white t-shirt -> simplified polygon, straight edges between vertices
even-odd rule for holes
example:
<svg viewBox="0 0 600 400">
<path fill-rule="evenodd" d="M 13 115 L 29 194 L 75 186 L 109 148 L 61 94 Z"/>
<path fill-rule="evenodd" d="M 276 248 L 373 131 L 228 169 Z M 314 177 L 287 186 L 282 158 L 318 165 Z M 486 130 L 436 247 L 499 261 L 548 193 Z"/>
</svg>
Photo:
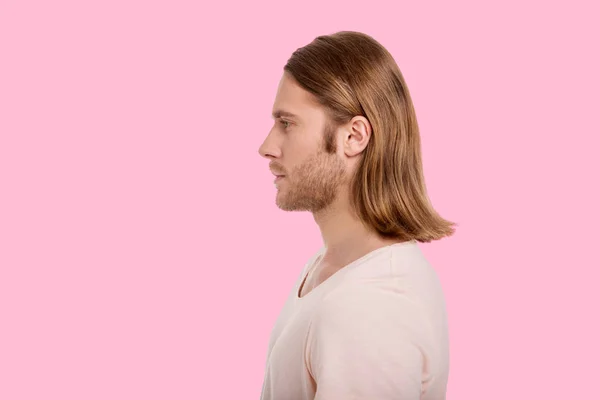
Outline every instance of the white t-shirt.
<svg viewBox="0 0 600 400">
<path fill-rule="evenodd" d="M 265 376 L 261 396 L 261 400 L 349 400 L 353 399 L 378 400 L 445 400 L 449 368 L 448 328 L 445 301 L 437 274 L 425 258 L 415 240 L 376 249 L 339 270 L 302 297 L 298 296 L 300 287 L 305 277 L 324 252 L 324 246 L 305 265 L 274 326 L 269 343 Z"/>
</svg>

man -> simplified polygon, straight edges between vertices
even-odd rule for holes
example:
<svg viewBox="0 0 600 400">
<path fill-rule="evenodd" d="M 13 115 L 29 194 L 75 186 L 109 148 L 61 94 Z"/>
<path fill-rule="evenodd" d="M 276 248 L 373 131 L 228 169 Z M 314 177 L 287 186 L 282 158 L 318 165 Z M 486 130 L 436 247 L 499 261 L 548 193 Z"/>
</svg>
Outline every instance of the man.
<svg viewBox="0 0 600 400">
<path fill-rule="evenodd" d="M 269 160 L 277 189 L 276 205 L 282 210 L 311 212 L 322 233 L 323 245 L 305 266 L 286 302 L 272 331 L 262 395 L 263 400 L 342 400 L 358 399 L 381 400 L 444 400 L 449 370 L 448 332 L 444 297 L 438 277 L 417 246 L 417 242 L 428 242 L 452 235 L 455 224 L 440 217 L 431 206 L 427 196 L 422 171 L 419 133 L 411 98 L 399 68 L 387 50 L 371 37 L 362 33 L 345 31 L 316 38 L 313 42 L 293 53 L 286 65 L 276 95 L 273 108 L 274 125 L 258 151 Z"/>
</svg>

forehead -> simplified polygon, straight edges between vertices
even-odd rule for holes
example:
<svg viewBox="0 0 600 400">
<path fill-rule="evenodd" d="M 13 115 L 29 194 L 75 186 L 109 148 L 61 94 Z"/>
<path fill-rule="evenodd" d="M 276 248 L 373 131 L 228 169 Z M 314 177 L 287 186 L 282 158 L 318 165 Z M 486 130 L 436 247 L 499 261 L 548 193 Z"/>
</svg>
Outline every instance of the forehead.
<svg viewBox="0 0 600 400">
<path fill-rule="evenodd" d="M 314 120 L 318 121 L 322 120 L 325 114 L 323 108 L 318 102 L 315 96 L 300 86 L 295 79 L 287 73 L 284 73 L 279 83 L 272 110 L 273 117 L 282 117 L 295 118 L 306 122 Z"/>
</svg>

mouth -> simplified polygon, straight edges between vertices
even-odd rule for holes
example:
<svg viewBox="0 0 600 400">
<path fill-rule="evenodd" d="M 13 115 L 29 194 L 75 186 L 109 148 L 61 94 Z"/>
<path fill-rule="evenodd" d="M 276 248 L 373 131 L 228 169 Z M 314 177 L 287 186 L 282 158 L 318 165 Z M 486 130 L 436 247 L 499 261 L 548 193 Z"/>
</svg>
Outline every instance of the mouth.
<svg viewBox="0 0 600 400">
<path fill-rule="evenodd" d="M 276 184 L 277 186 L 278 182 L 280 182 L 283 178 L 284 180 L 285 175 L 281 174 L 272 173 L 274 174 L 272 175 L 275 175 L 274 184 Z"/>
</svg>

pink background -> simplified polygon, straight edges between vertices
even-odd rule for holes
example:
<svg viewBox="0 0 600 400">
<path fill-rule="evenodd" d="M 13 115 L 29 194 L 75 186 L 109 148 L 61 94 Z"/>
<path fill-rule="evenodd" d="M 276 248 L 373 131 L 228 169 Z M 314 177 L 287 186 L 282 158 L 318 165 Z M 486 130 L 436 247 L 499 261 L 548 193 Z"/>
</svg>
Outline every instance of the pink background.
<svg viewBox="0 0 600 400">
<path fill-rule="evenodd" d="M 599 211 L 599 108 L 598 11 L 593 1 L 533 2 L 248 2 L 205 4 L 201 2 L 66 1 L 38 2 L 4 0 L 0 10 L 0 399 L 257 399 L 260 394 L 270 329 L 305 260 L 322 244 L 319 232 L 309 213 L 284 213 L 275 206 L 275 190 L 267 161 L 259 157 L 258 148 L 271 126 L 270 112 L 283 65 L 294 50 L 321 34 L 354 29 L 373 35 L 395 56 L 412 93 L 421 130 L 426 181 L 431 200 L 442 216 L 460 224 L 454 237 L 421 246 L 442 280 L 448 307 L 451 341 L 451 368 L 447 399 L 599 399 Z"/>
</svg>

